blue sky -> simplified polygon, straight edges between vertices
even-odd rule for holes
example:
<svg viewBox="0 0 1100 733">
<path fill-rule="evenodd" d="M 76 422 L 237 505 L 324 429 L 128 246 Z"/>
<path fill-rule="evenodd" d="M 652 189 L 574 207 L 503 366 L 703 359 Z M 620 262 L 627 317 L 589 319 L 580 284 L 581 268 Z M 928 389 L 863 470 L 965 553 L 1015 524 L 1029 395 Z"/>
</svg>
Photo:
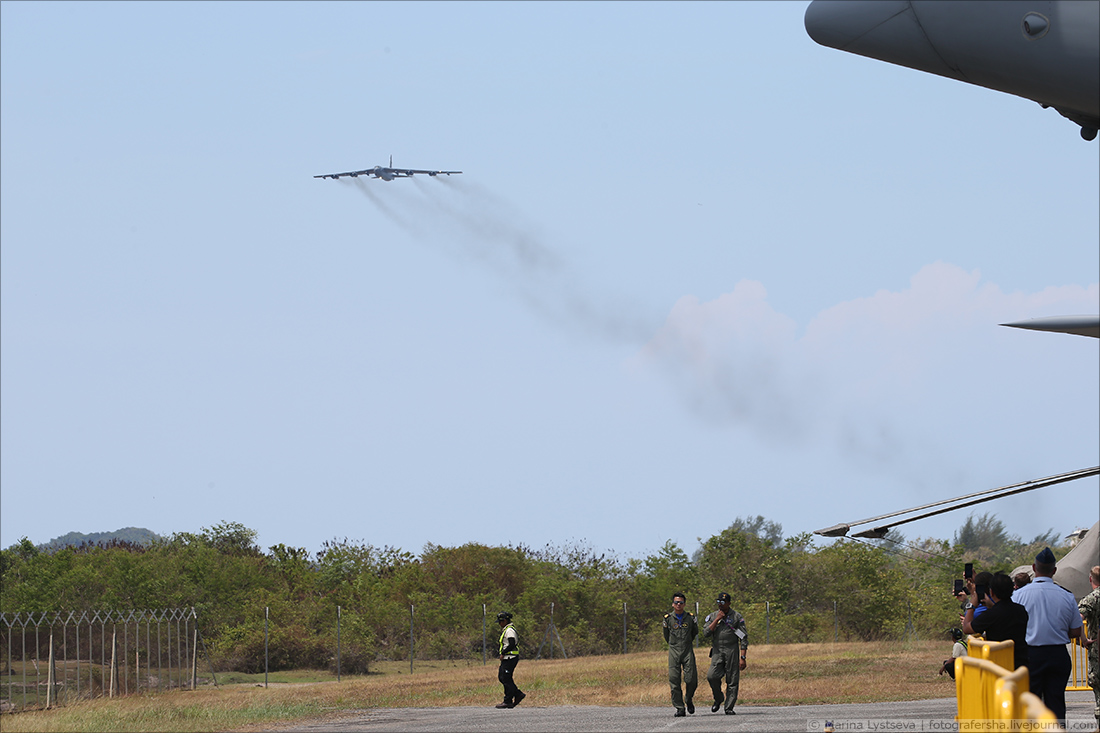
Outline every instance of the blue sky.
<svg viewBox="0 0 1100 733">
<path fill-rule="evenodd" d="M 45 3 L 0 4 L 0 347 L 0 545 L 138 525 L 166 535 L 234 520 L 258 531 L 258 542 L 319 549 L 324 540 L 346 538 L 418 552 L 426 544 L 586 544 L 637 558 L 672 540 L 689 552 L 738 517 L 762 515 L 791 534 L 1100 463 L 1097 340 L 997 327 L 1023 318 L 1100 312 L 1098 144 L 1081 141 L 1075 125 L 1027 100 L 820 47 L 803 30 L 804 3 Z M 1099 483 L 1092 478 L 985 505 L 1023 539 L 1095 523 Z M 312 177 L 386 163 L 465 171 L 460 177 L 353 183 Z M 906 536 L 951 538 L 965 511 L 908 525 Z"/>
</svg>

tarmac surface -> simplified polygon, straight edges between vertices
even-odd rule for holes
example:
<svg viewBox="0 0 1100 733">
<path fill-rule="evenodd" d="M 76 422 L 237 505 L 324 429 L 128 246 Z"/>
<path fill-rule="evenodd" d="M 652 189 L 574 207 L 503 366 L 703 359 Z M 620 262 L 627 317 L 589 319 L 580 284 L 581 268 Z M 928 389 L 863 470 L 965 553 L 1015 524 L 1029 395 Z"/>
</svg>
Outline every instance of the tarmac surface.
<svg viewBox="0 0 1100 733">
<path fill-rule="evenodd" d="M 903 731 L 955 731 L 956 702 L 954 697 L 929 700 L 865 704 L 815 705 L 784 707 L 738 707 L 734 716 L 710 712 L 709 705 L 698 705 L 694 715 L 678 718 L 673 717 L 674 708 L 569 706 L 539 707 L 529 699 L 515 709 L 475 708 L 382 708 L 343 711 L 323 718 L 274 729 L 280 733 L 330 731 L 349 732 L 399 731 L 403 732 L 470 731 L 533 733 L 552 732 L 577 733 L 611 731 L 728 731 L 824 733 L 828 721 L 837 733 L 853 731 L 873 731 L 880 733 Z M 1067 732 L 1078 733 L 1096 730 L 1092 692 L 1067 692 Z"/>
</svg>

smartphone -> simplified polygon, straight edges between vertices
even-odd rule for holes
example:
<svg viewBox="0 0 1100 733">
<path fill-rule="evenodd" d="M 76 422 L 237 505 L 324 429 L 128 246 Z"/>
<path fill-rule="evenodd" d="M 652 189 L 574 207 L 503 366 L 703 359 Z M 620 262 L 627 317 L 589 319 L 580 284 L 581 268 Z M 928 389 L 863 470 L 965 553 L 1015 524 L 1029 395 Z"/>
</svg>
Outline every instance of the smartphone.
<svg viewBox="0 0 1100 733">
<path fill-rule="evenodd" d="M 965 592 L 965 581 L 961 579 L 954 579 L 954 585 L 953 594 L 956 595 Z"/>
<path fill-rule="evenodd" d="M 964 568 L 964 579 L 973 579 L 973 563 L 965 563 Z"/>
<path fill-rule="evenodd" d="M 979 603 L 983 601 L 985 597 L 988 592 L 988 587 L 984 585 L 976 585 L 975 590 Z"/>
</svg>

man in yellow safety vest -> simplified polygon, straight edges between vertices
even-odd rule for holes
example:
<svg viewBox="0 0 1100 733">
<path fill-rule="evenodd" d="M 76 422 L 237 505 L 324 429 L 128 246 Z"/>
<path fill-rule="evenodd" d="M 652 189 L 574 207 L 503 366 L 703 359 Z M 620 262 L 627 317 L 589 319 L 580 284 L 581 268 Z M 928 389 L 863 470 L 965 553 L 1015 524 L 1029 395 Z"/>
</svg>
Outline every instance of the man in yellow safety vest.
<svg viewBox="0 0 1100 733">
<path fill-rule="evenodd" d="M 500 709 L 510 709 L 519 704 L 526 696 L 516 685 L 514 681 L 514 670 L 519 661 L 518 640 L 516 631 L 512 621 L 513 615 L 508 612 L 502 612 L 497 615 L 497 620 L 502 630 L 499 642 L 499 654 L 500 664 L 498 672 L 498 679 L 504 687 L 504 701 L 495 707 Z"/>
</svg>

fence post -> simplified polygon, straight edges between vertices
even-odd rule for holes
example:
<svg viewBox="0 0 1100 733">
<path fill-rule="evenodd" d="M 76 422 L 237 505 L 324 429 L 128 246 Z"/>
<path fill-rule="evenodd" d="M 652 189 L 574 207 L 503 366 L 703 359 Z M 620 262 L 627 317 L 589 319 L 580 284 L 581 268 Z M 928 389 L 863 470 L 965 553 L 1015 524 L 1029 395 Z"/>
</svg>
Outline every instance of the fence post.
<svg viewBox="0 0 1100 733">
<path fill-rule="evenodd" d="M 765 643 L 766 645 L 770 643 L 770 601 L 766 601 L 766 632 Z"/>
<path fill-rule="evenodd" d="M 197 614 L 194 607 L 190 607 L 192 617 L 195 623 L 195 630 L 199 640 L 202 643 L 204 651 L 208 659 L 210 665 L 213 684 L 216 688 L 218 685 L 213 664 L 213 660 L 210 656 L 208 651 L 205 646 L 205 642 L 198 628 Z M 158 639 L 158 650 L 159 648 L 159 637 Z M 158 671 L 159 669 L 159 660 L 158 662 Z M 159 635 L 159 627 L 158 629 L 158 637 Z"/>
<path fill-rule="evenodd" d="M 337 679 L 339 683 L 341 679 L 340 655 L 341 651 L 341 615 L 342 609 L 338 604 L 337 611 L 337 639 L 336 662 Z"/>
<path fill-rule="evenodd" d="M 197 627 L 193 630 L 192 637 L 192 658 L 191 681 L 190 687 L 193 692 L 196 688 L 197 682 L 198 631 Z"/>
<path fill-rule="evenodd" d="M 47 682 L 46 709 L 50 709 L 52 705 L 54 694 L 54 687 L 56 680 L 53 628 L 51 624 L 49 643 L 49 653 L 47 673 Z"/>
<path fill-rule="evenodd" d="M 410 674 L 414 673 L 413 672 L 414 646 L 414 611 L 415 605 L 410 603 L 410 655 L 409 659 L 410 663 Z"/>
<path fill-rule="evenodd" d="M 111 654 L 109 676 L 109 698 L 115 698 L 118 681 L 117 648 L 117 630 L 113 628 L 112 635 Z"/>
<path fill-rule="evenodd" d="M 146 622 L 146 651 L 147 673 L 146 688 L 147 692 L 151 690 L 152 674 L 151 660 L 152 658 L 151 631 L 152 611 Z M 197 621 L 196 623 L 196 631 L 197 629 Z M 79 650 L 79 642 L 78 644 L 78 652 Z M 76 628 L 79 630 L 79 626 Z"/>
<path fill-rule="evenodd" d="M 623 654 L 625 655 L 627 652 L 627 609 L 626 602 L 623 602 Z"/>
<path fill-rule="evenodd" d="M 265 680 L 264 687 L 267 688 L 268 684 L 269 654 L 268 647 L 268 633 L 269 611 L 269 607 L 265 607 Z"/>
<path fill-rule="evenodd" d="M 483 666 L 487 665 L 487 641 L 486 634 L 487 636 L 486 626 L 487 604 L 483 604 Z"/>
<path fill-rule="evenodd" d="M 834 644 L 838 641 L 839 626 L 837 606 L 837 601 L 834 600 Z"/>
<path fill-rule="evenodd" d="M 27 668 L 26 645 L 26 628 L 25 624 L 21 628 L 21 654 L 20 659 L 22 663 L 22 674 L 23 706 L 25 710 L 27 706 Z"/>
<path fill-rule="evenodd" d="M 121 610 L 119 614 L 122 619 L 123 627 L 123 645 L 121 659 L 121 666 L 122 678 L 120 688 L 120 694 L 129 695 L 129 666 L 128 643 L 128 619 L 122 615 Z"/>
</svg>

